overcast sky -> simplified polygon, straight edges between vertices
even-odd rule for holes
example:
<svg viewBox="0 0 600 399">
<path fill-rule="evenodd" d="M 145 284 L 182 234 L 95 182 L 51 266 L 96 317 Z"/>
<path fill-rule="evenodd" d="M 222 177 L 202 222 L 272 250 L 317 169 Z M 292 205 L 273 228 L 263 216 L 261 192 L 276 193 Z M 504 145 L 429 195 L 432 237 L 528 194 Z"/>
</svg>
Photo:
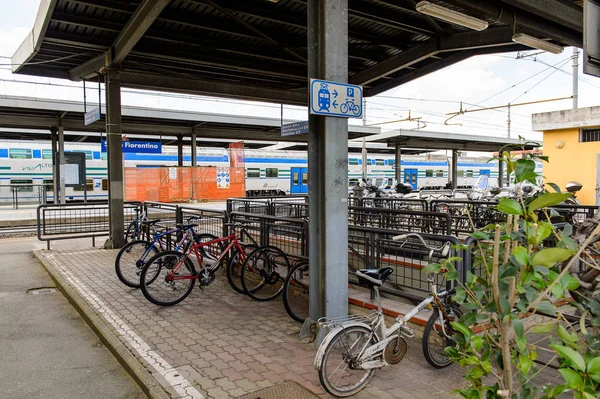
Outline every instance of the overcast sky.
<svg viewBox="0 0 600 399">
<path fill-rule="evenodd" d="M 376 124 L 404 119 L 409 116 L 420 119 L 426 126 L 424 130 L 506 137 L 508 113 L 506 109 L 476 112 L 458 116 L 444 124 L 448 113 L 459 111 L 462 103 L 463 109 L 476 109 L 478 105 L 488 107 L 565 97 L 572 95 L 572 48 L 567 48 L 561 55 L 554 55 L 545 53 L 534 56 L 536 50 L 527 53 L 528 57 L 517 59 L 517 53 L 509 53 L 475 57 L 421 78 L 367 100 L 367 121 L 352 121 L 352 123 Z M 0 95 L 13 95 L 83 101 L 82 83 L 12 74 L 8 65 L 11 57 L 32 27 L 40 0 L 23 0 L 15 1 L 1 0 L 4 4 L 0 18 L 0 71 Z M 279 104 L 254 103 L 232 100 L 148 92 L 142 94 L 124 88 L 122 104 L 179 110 L 224 113 L 231 113 L 234 109 L 236 114 L 259 116 L 280 117 L 281 112 Z M 531 113 L 572 108 L 571 99 L 540 104 L 511 107 L 511 137 L 523 136 L 532 139 L 541 139 L 541 133 L 531 132 Z M 579 94 L 579 107 L 599 105 L 600 79 L 582 73 L 580 65 Z M 306 108 L 284 106 L 284 122 L 306 119 Z M 378 125 L 385 129 L 415 129 L 424 125 L 415 121 Z M 98 96 L 88 87 L 88 100 Z"/>
</svg>

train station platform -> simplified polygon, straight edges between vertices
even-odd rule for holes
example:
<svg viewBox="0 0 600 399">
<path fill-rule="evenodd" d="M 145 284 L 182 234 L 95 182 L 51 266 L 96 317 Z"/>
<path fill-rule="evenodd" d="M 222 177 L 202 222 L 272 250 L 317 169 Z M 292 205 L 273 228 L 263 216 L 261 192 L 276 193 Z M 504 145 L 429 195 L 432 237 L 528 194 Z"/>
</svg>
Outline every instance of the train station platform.
<svg viewBox="0 0 600 399">
<path fill-rule="evenodd" d="M 101 335 L 103 340 L 113 345 L 120 360 L 136 371 L 136 380 L 141 382 L 143 390 L 157 392 L 175 398 L 300 398 L 329 397 L 321 388 L 317 373 L 312 366 L 316 350 L 313 345 L 299 342 L 297 337 L 302 325 L 289 318 L 280 300 L 257 302 L 233 291 L 228 285 L 224 274 L 218 271 L 215 283 L 202 291 L 197 288 L 181 303 L 172 307 L 158 307 L 148 302 L 138 290 L 128 288 L 121 284 L 114 273 L 114 261 L 117 251 L 92 248 L 79 248 L 75 250 L 37 250 L 33 253 L 44 265 L 58 285 Z M 408 353 L 400 363 L 377 371 L 369 385 L 354 397 L 367 399 L 374 398 L 426 399 L 454 397 L 449 392 L 462 385 L 462 370 L 455 365 L 439 370 L 431 368 L 422 355 L 420 339 L 409 340 Z M 557 377 L 552 370 L 542 370 L 536 378 L 540 385 Z"/>
</svg>

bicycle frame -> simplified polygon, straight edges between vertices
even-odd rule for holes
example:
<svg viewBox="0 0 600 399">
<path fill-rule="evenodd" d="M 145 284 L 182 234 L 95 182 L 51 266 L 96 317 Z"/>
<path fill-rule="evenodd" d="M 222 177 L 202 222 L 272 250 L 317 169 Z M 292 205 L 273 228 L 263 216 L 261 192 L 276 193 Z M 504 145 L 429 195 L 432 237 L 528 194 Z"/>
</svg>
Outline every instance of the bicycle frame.
<svg viewBox="0 0 600 399">
<path fill-rule="evenodd" d="M 203 269 L 203 263 L 199 251 L 202 247 L 226 241 L 230 241 L 228 245 L 219 255 L 215 261 L 215 264 L 219 262 L 235 247 L 244 261 L 245 259 L 245 253 L 235 234 L 230 235 L 213 240 L 199 243 L 192 244 L 185 254 L 185 255 L 171 271 L 168 278 L 171 280 L 177 280 L 194 279 L 198 278 L 199 272 L 195 275 L 183 275 L 179 276 L 175 275 L 191 254 L 193 252 L 196 256 L 196 258 L 201 269 Z"/>
</svg>

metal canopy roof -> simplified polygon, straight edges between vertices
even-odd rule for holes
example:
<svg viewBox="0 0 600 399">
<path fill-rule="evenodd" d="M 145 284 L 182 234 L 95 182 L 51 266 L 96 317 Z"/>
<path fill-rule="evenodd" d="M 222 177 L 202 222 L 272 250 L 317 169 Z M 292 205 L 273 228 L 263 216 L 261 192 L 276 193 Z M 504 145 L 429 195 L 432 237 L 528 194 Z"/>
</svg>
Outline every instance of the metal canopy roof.
<svg viewBox="0 0 600 399">
<path fill-rule="evenodd" d="M 307 140 L 306 135 L 280 136 L 280 119 L 253 117 L 153 109 L 139 107 L 123 106 L 122 110 L 123 134 L 140 134 L 152 136 L 175 136 L 182 135 L 188 140 L 193 128 L 199 140 L 206 138 L 227 139 L 220 142 L 210 141 L 208 143 L 221 143 L 223 147 L 231 140 L 261 140 L 265 143 L 249 143 L 249 147 L 263 147 L 283 141 L 297 142 Z M 0 127 L 16 129 L 36 129 L 49 131 L 51 127 L 62 125 L 66 130 L 80 132 L 76 141 L 98 141 L 99 134 L 91 134 L 89 138 L 86 133 L 98 133 L 106 131 L 104 108 L 102 106 L 102 119 L 85 127 L 84 122 L 83 102 L 36 99 L 24 97 L 0 96 Z M 379 133 L 381 128 L 349 125 L 349 138 L 358 138 Z M 6 130 L 0 133 L 0 138 L 15 138 L 14 131 Z M 40 132 L 41 136 L 48 136 L 48 133 Z"/>
<path fill-rule="evenodd" d="M 387 142 L 389 146 L 401 145 L 403 153 L 405 148 L 417 148 L 431 150 L 456 150 L 469 151 L 496 152 L 503 147 L 511 147 L 514 149 L 521 149 L 523 146 L 523 141 L 517 139 L 497 137 L 456 134 L 443 132 L 415 131 L 397 130 L 383 133 L 371 136 L 365 140 L 380 142 Z M 524 149 L 532 149 L 542 145 L 542 142 L 532 140 L 528 140 Z"/>
<path fill-rule="evenodd" d="M 307 33 L 306 0 L 42 0 L 34 28 L 14 55 L 12 61 L 16 73 L 76 80 L 91 79 L 106 65 L 120 65 L 118 76 L 124 87 L 192 93 L 305 105 L 307 101 Z M 372 96 L 475 55 L 529 49 L 510 40 L 514 32 L 522 32 L 563 45 L 582 46 L 582 1 L 565 0 L 431 0 L 436 3 L 488 21 L 489 29 L 478 32 L 426 16 L 416 11 L 414 0 L 349 0 L 349 82 L 365 86 L 365 96 Z"/>
</svg>

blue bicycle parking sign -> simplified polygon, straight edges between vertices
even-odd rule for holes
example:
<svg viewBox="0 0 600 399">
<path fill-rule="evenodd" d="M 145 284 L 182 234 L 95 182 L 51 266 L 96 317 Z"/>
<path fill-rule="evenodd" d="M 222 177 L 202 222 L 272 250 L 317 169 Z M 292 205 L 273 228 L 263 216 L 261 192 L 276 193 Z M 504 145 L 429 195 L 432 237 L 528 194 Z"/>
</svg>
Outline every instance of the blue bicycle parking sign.
<svg viewBox="0 0 600 399">
<path fill-rule="evenodd" d="M 326 81 L 315 79 L 311 79 L 310 92 L 310 113 L 314 114 L 338 117 L 357 118 L 361 118 L 363 113 L 362 104 L 363 95 L 361 86 L 352 85 L 343 83 Z"/>
</svg>

